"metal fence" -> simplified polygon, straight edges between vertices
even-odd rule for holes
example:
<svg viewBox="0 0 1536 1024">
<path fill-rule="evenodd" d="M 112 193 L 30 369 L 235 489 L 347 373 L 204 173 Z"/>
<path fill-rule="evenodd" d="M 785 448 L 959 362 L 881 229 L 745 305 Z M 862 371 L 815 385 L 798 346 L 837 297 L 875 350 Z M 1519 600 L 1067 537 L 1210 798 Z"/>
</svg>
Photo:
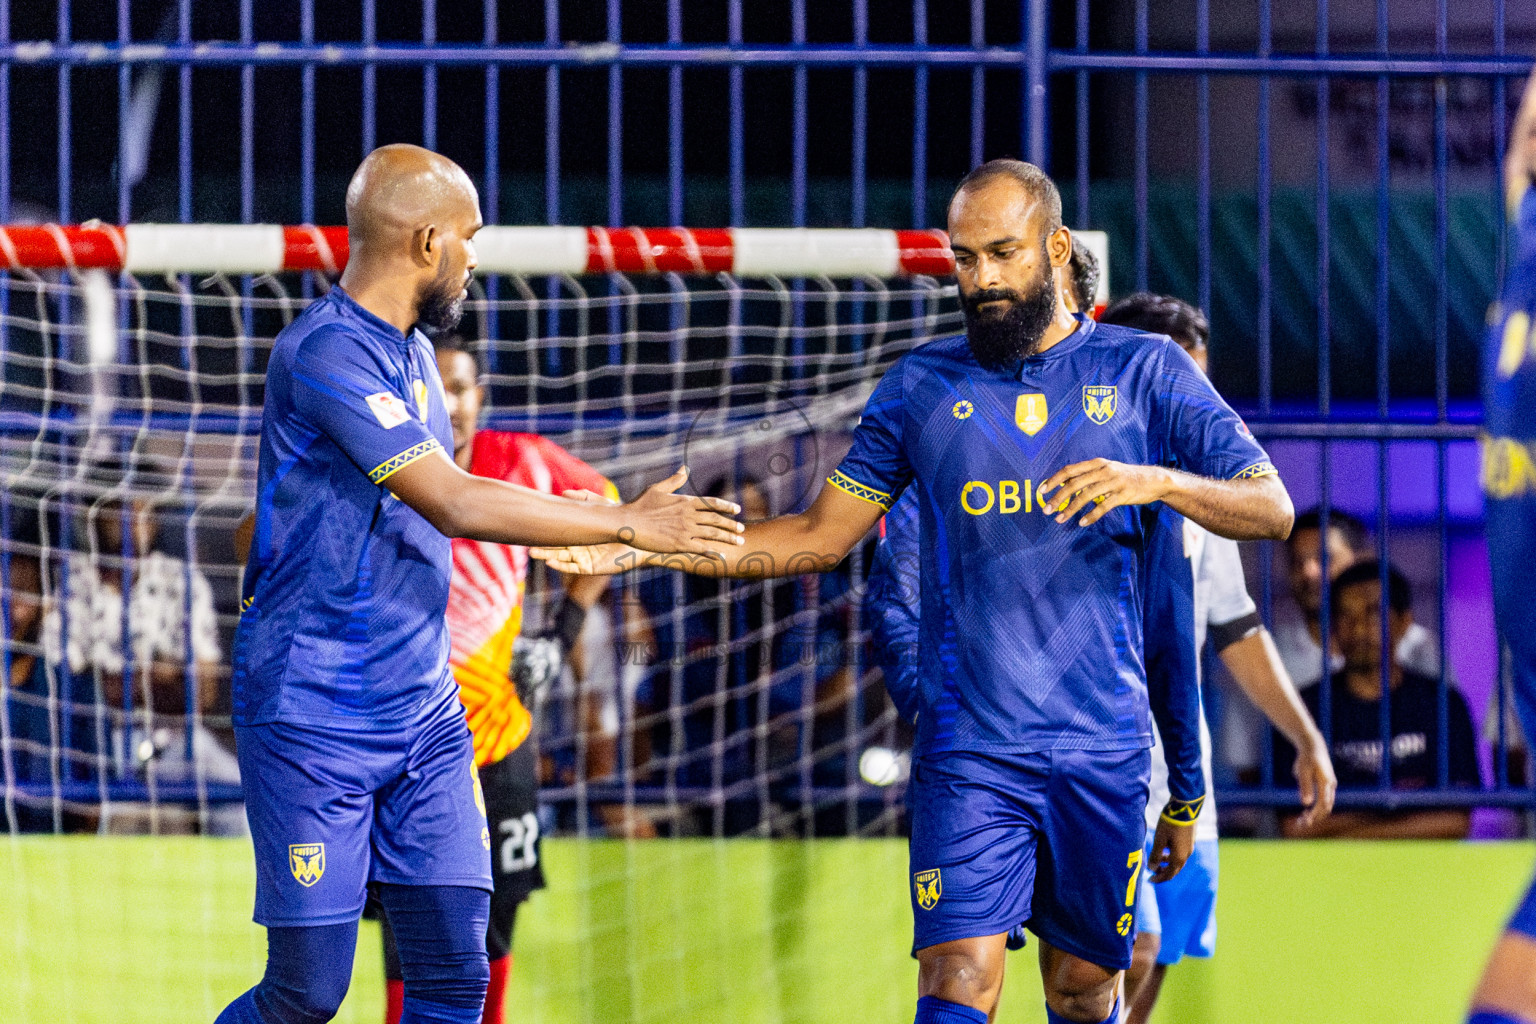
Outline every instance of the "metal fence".
<svg viewBox="0 0 1536 1024">
<path fill-rule="evenodd" d="M 1384 563 L 1406 537 L 1424 551 L 1422 615 L 1440 641 L 1440 665 L 1458 667 L 1475 712 L 1498 716 L 1489 790 L 1441 789 L 1419 793 L 1355 792 L 1343 803 L 1529 805 L 1524 779 L 1508 779 L 1503 687 L 1481 580 L 1478 498 L 1466 495 L 1477 427 L 1476 341 L 1504 251 L 1498 174 L 1518 79 L 1529 71 L 1536 16 L 1502 0 L 1466 5 L 1320 0 L 1304 9 L 1195 3 L 1170 14 L 1143 0 L 1025 2 L 680 0 L 522 3 L 318 4 L 314 2 L 0 3 L 0 203 L 0 223 L 22 218 L 337 223 L 344 180 L 362 154 L 385 141 L 416 141 L 454 156 L 481 183 L 486 222 L 929 226 L 940 221 L 952 181 L 982 158 L 1020 154 L 1057 174 L 1073 226 L 1108 229 L 1116 288 L 1176 291 L 1213 314 L 1213 377 L 1272 447 L 1298 492 L 1366 517 Z M 1227 803 L 1285 803 L 1262 757 L 1257 788 L 1224 789 Z M 1256 559 L 1261 607 L 1271 616 L 1281 589 L 1267 551 Z M 1441 673 L 1438 734 L 1446 737 L 1447 681 Z M 1451 590 L 1471 595 L 1452 613 Z"/>
</svg>

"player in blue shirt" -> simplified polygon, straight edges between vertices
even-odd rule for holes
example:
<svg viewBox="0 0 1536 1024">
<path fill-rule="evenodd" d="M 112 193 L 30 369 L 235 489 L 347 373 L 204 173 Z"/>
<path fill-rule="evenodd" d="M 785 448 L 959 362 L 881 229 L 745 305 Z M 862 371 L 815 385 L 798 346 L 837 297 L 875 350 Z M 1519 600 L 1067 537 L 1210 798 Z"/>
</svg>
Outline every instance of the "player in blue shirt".
<svg viewBox="0 0 1536 1024">
<path fill-rule="evenodd" d="M 1527 86 L 1514 126 L 1506 160 L 1506 191 L 1514 247 L 1502 295 L 1494 311 L 1483 361 L 1484 390 L 1483 487 L 1498 630 L 1511 651 L 1515 700 L 1526 737 L 1536 737 L 1536 605 L 1528 579 L 1536 560 L 1536 331 L 1536 115 L 1536 77 L 1534 73 Z M 1536 1020 L 1536 885 L 1534 881 L 1491 957 L 1472 1003 L 1471 1024 L 1528 1024 Z"/>
<path fill-rule="evenodd" d="M 366 886 L 374 886 L 396 935 L 405 978 L 404 1022 L 479 1022 L 489 973 L 484 944 L 490 893 L 489 837 L 468 729 L 449 668 L 444 615 L 451 572 L 450 536 L 523 544 L 626 538 L 653 551 L 702 551 L 707 541 L 730 543 L 740 527 L 717 512 L 735 510 L 731 503 L 675 495 L 683 470 L 626 506 L 578 502 L 468 474 L 452 462 L 452 434 L 432 347 L 415 325 L 444 331 L 456 323 L 476 261 L 472 238 L 481 225 L 475 188 L 456 164 L 416 146 L 388 146 L 365 159 L 346 193 L 350 259 L 339 284 L 295 319 L 275 340 L 266 376 L 254 531 L 234 649 L 233 718 L 257 868 L 255 921 L 268 927 L 268 964 L 262 981 L 224 1010 L 219 1024 L 308 1024 L 332 1019 L 347 989 Z"/>
<path fill-rule="evenodd" d="M 1167 793 L 1149 814 L 1157 823 L 1149 842 L 1176 866 L 1191 854 L 1185 841 L 1196 823 L 1166 813 L 1172 807 L 1200 806 L 1202 819 L 1210 813 L 1205 804 L 1207 781 L 1202 772 L 1198 672 L 1194 622 L 1193 573 L 1184 553 L 1184 519 L 1159 504 L 1143 506 L 1147 542 L 1143 576 L 1146 596 L 1144 610 L 1145 663 L 1150 707 L 1161 735 L 1171 738 L 1172 766 L 1165 774 Z M 921 583 L 919 578 L 918 513 L 915 490 L 908 490 L 883 519 L 883 536 L 871 561 L 867 606 L 888 692 L 901 713 L 910 721 L 916 714 Z M 1099 267 L 1093 255 L 1076 238 L 1070 263 L 1058 272 L 1061 301 L 1073 314 L 1091 309 Z M 1010 929 L 1006 945 L 1010 950 L 1025 946 L 1024 925 Z M 1143 943 L 1139 936 L 1134 947 L 1132 974 Z M 1145 911 L 1145 901 L 1138 898 L 1138 916 Z"/>
<path fill-rule="evenodd" d="M 645 563 L 736 576 L 790 575 L 832 569 L 910 486 L 917 493 L 921 563 L 917 731 L 909 798 L 915 955 L 920 964 L 917 1024 L 984 1022 L 995 1008 L 1002 983 L 1006 932 L 1026 917 L 1039 938 L 1049 1021 L 1099 1022 L 1111 1019 L 1121 972 L 1129 964 L 1134 902 L 1143 862 L 1150 734 L 1142 642 L 1145 524 L 1140 506 L 1160 501 L 1221 534 L 1237 538 L 1286 537 L 1294 512 L 1265 454 L 1184 353 L 1169 341 L 1077 319 L 1059 305 L 1054 273 L 1072 253 L 1056 187 L 1040 169 L 1018 161 L 992 161 L 964 178 L 950 205 L 949 225 L 967 333 L 923 345 L 894 364 L 870 397 L 849 453 L 807 511 L 749 525 L 744 544 L 709 559 L 649 556 L 614 544 L 535 551 L 563 572 L 613 572 Z"/>
</svg>

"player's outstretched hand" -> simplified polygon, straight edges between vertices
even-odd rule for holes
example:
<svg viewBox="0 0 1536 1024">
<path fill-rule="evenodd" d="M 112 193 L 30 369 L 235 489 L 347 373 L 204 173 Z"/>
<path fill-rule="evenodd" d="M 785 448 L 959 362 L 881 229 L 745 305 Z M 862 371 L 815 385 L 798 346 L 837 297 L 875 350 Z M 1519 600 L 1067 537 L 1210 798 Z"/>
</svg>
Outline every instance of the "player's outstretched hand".
<svg viewBox="0 0 1536 1024">
<path fill-rule="evenodd" d="M 570 575 L 615 575 L 640 567 L 647 552 L 626 544 L 616 543 L 553 548 L 533 547 L 529 549 L 529 556 L 543 561 L 552 569 Z"/>
<path fill-rule="evenodd" d="M 1150 880 L 1155 883 L 1165 882 L 1178 874 L 1193 851 L 1195 824 L 1174 824 L 1160 817 L 1154 833 L 1151 855 L 1145 867 L 1150 871 Z"/>
<path fill-rule="evenodd" d="M 1054 514 L 1058 523 L 1066 523 L 1085 509 L 1090 502 L 1098 504 L 1079 521 L 1079 526 L 1091 526 L 1115 507 L 1145 504 L 1160 500 L 1169 493 L 1170 480 L 1168 472 L 1163 467 L 1120 463 L 1100 457 L 1064 467 L 1039 486 L 1036 496 L 1042 513 Z"/>
<path fill-rule="evenodd" d="M 662 553 L 711 553 L 714 549 L 711 544 L 741 545 L 743 525 L 729 517 L 741 513 L 738 505 L 720 498 L 675 494 L 688 478 L 688 469 L 684 465 L 669 477 L 650 486 L 637 499 L 621 507 L 625 514 L 618 540 L 643 551 Z"/>
<path fill-rule="evenodd" d="M 1304 809 L 1298 819 L 1298 824 L 1304 829 L 1310 828 L 1328 818 L 1334 804 L 1337 781 L 1325 741 L 1318 735 L 1312 743 L 1305 744 L 1299 749 L 1293 770 L 1298 783 L 1299 798 Z"/>
</svg>

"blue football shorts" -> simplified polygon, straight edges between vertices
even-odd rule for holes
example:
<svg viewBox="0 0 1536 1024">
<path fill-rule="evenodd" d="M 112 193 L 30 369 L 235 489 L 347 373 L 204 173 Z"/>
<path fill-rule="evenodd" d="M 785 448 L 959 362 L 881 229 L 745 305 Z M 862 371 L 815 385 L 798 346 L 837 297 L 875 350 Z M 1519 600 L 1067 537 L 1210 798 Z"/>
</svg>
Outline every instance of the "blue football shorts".
<svg viewBox="0 0 1536 1024">
<path fill-rule="evenodd" d="M 1208 958 L 1213 956 L 1216 937 L 1216 901 L 1219 878 L 1219 854 L 1217 840 L 1198 840 L 1180 873 L 1170 880 L 1159 884 L 1145 880 L 1137 912 L 1136 931 L 1157 934 L 1162 938 L 1156 962 L 1167 966 L 1175 965 L 1185 956 Z M 1152 836 L 1149 832 L 1145 856 L 1152 857 Z"/>
<path fill-rule="evenodd" d="M 1107 969 L 1129 967 L 1145 842 L 1144 810 L 1148 794 L 1149 750 L 1068 751 L 999 755 L 948 753 L 920 758 L 915 762 L 909 788 L 911 897 L 914 917 L 914 951 L 947 941 L 1005 933 L 1022 921 L 1046 943 Z"/>
<path fill-rule="evenodd" d="M 456 688 L 446 687 L 442 698 L 413 722 L 398 728 L 358 731 L 280 723 L 236 727 L 237 753 L 257 868 L 254 921 L 265 926 L 318 926 L 355 921 L 363 910 L 368 882 L 410 885 L 454 885 L 491 889 L 489 832 L 468 728 Z"/>
</svg>

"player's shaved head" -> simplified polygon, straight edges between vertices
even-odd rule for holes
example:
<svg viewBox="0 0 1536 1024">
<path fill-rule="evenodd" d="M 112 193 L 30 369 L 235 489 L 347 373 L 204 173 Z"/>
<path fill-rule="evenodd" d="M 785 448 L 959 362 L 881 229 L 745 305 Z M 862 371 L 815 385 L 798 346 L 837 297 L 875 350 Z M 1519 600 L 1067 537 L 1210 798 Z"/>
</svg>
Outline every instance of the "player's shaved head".
<svg viewBox="0 0 1536 1024">
<path fill-rule="evenodd" d="M 482 225 L 476 188 L 464 170 L 447 158 L 415 145 L 399 144 L 378 148 L 366 157 L 353 176 L 346 194 L 349 250 L 348 265 L 340 283 L 347 292 L 376 311 L 384 310 L 388 321 L 404 329 L 415 323 L 432 332 L 449 331 L 458 323 L 472 273 L 477 265 L 472 238 Z"/>
<path fill-rule="evenodd" d="M 478 207 L 478 194 L 468 175 L 454 161 L 424 148 L 407 144 L 395 144 L 377 148 L 364 159 L 352 178 L 345 198 L 350 247 L 407 242 L 414 232 L 434 223 L 443 223 Z"/>
</svg>

